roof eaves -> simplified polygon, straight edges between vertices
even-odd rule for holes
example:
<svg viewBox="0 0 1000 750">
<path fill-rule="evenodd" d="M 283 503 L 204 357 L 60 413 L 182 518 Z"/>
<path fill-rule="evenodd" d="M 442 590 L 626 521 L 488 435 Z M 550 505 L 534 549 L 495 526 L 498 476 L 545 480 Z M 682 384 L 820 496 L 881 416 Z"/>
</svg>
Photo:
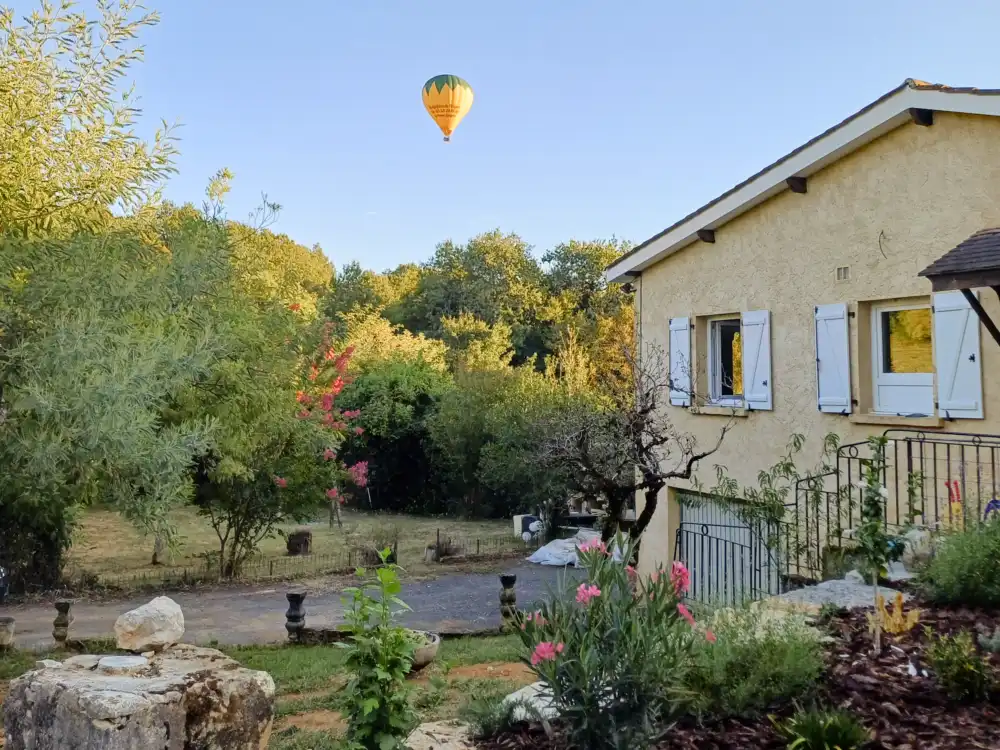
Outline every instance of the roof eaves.
<svg viewBox="0 0 1000 750">
<path fill-rule="evenodd" d="M 907 78 L 903 83 L 880 97 L 837 124 L 803 144 L 779 159 L 673 224 L 635 247 L 606 267 L 605 274 L 610 281 L 622 280 L 635 275 L 639 264 L 629 265 L 628 261 L 635 258 L 651 245 L 770 173 L 822 141 L 831 136 L 899 94 L 906 90 L 953 94 L 1000 95 L 1000 89 L 955 88 Z M 741 204 L 749 208 L 767 198 L 769 189 L 772 193 L 780 192 L 772 185 Z M 665 253 L 678 250 L 695 240 L 695 230 L 679 241 L 678 245 Z M 908 107 L 900 106 L 896 117 L 907 111 Z M 701 228 L 712 228 L 707 224 Z"/>
</svg>

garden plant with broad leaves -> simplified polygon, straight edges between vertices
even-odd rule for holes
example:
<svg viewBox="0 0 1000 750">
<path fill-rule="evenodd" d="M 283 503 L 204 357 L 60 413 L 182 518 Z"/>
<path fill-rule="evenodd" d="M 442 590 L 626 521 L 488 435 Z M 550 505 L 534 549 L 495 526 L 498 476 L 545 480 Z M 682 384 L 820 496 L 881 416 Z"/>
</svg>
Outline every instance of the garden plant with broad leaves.
<svg viewBox="0 0 1000 750">
<path fill-rule="evenodd" d="M 348 720 L 347 747 L 353 750 L 401 750 L 405 748 L 404 739 L 417 721 L 405 679 L 411 668 L 418 643 L 413 633 L 396 622 L 397 612 L 410 609 L 399 597 L 402 589 L 397 564 L 387 562 L 392 550 L 384 549 L 379 552 L 381 565 L 370 572 L 362 567 L 356 571 L 362 583 L 344 590 L 345 617 L 351 634 L 351 642 L 337 645 L 347 650 L 346 667 L 350 674 L 350 680 L 344 692 L 344 709 Z M 371 594 L 372 589 L 377 591 L 377 597 Z"/>
</svg>

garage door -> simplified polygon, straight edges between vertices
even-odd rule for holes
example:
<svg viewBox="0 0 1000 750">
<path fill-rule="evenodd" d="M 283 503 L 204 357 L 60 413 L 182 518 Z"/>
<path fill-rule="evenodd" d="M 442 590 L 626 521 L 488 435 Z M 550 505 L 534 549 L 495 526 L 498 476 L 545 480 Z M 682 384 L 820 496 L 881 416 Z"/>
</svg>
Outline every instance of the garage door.
<svg viewBox="0 0 1000 750">
<path fill-rule="evenodd" d="M 690 598 L 707 604 L 736 605 L 781 593 L 780 547 L 775 529 L 761 522 L 746 523 L 729 506 L 709 496 L 684 493 L 679 497 L 681 512 L 675 550 L 675 559 L 682 561 L 691 572 Z"/>
</svg>

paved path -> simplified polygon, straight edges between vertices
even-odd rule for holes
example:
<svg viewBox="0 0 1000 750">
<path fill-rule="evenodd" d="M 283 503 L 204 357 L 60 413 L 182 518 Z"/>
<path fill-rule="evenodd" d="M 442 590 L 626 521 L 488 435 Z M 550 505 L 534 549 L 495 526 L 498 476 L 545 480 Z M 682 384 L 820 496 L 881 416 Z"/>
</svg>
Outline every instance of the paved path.
<svg viewBox="0 0 1000 750">
<path fill-rule="evenodd" d="M 214 640 L 226 644 L 241 644 L 279 642 L 285 639 L 284 614 L 287 607 L 285 592 L 303 587 L 288 583 L 267 587 L 229 587 L 180 592 L 168 594 L 183 608 L 186 628 L 184 642 L 202 644 Z M 430 630 L 455 629 L 478 629 L 499 625 L 499 581 L 496 573 L 465 573 L 447 575 L 433 580 L 405 582 L 402 597 L 412 609 L 403 619 L 409 626 Z M 120 601 L 88 603 L 78 599 L 71 610 L 75 620 L 70 629 L 70 638 L 112 637 L 114 622 L 120 614 L 148 601 L 152 595 Z M 0 616 L 13 616 L 16 620 L 16 645 L 21 648 L 40 649 L 52 645 L 51 629 L 55 610 L 49 603 L 0 607 Z M 525 609 L 562 581 L 565 569 L 515 562 L 506 569 L 517 574 L 518 604 Z M 342 621 L 343 609 L 336 587 L 318 581 L 306 588 L 312 593 L 306 598 L 307 624 L 315 626 Z M 564 575 L 577 576 L 581 573 L 569 568 Z"/>
</svg>

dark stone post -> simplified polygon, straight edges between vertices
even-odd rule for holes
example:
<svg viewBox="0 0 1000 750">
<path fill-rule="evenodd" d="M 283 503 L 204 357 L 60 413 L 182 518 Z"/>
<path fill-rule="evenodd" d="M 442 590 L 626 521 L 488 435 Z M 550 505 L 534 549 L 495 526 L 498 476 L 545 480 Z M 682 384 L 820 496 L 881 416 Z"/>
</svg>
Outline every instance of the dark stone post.
<svg viewBox="0 0 1000 750">
<path fill-rule="evenodd" d="M 289 640 L 296 643 L 300 642 L 302 632 L 305 627 L 305 619 L 306 613 L 304 605 L 304 600 L 307 596 L 307 592 L 290 592 L 285 595 L 289 605 L 288 609 L 285 614 L 286 618 L 285 628 L 288 634 Z"/>
<path fill-rule="evenodd" d="M 500 607 L 502 622 L 504 629 L 509 628 L 515 625 L 518 617 L 516 602 L 516 593 L 514 587 L 516 583 L 516 574 L 507 573 L 500 575 L 500 580 L 502 587 L 500 594 Z"/>
<path fill-rule="evenodd" d="M 70 610 L 72 602 L 69 600 L 57 600 L 54 605 L 57 611 L 56 617 L 54 618 L 52 635 L 58 648 L 65 648 L 69 632 L 69 627 L 73 620 Z"/>
</svg>

